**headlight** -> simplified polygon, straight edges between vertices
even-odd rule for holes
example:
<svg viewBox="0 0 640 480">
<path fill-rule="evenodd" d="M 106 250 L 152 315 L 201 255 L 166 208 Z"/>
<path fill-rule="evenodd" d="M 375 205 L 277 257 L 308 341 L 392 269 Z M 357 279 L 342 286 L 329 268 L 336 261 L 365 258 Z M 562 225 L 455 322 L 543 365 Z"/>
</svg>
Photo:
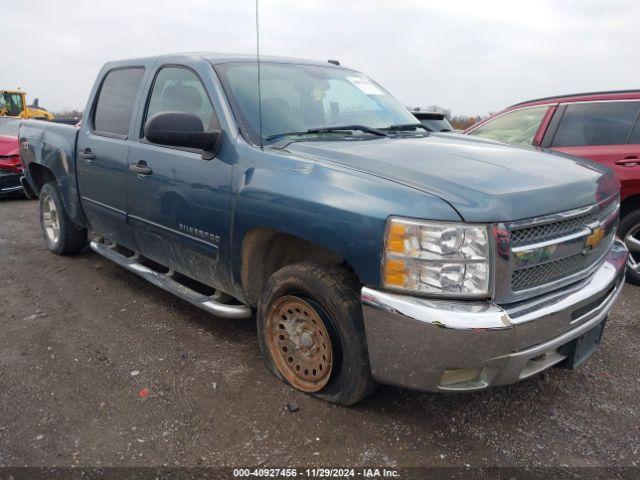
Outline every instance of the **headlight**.
<svg viewBox="0 0 640 480">
<path fill-rule="evenodd" d="M 485 297 L 490 295 L 491 277 L 489 230 L 487 225 L 421 221 L 397 218 L 390 218 L 387 225 L 385 247 L 382 270 L 384 287 L 441 296 Z"/>
</svg>

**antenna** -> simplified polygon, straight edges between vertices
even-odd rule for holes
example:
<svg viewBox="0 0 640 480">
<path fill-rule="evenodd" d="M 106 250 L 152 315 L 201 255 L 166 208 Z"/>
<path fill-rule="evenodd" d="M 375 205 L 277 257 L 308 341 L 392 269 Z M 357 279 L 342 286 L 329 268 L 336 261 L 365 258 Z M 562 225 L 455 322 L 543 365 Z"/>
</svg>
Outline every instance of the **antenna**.
<svg viewBox="0 0 640 480">
<path fill-rule="evenodd" d="M 256 24 L 256 48 L 257 70 L 258 106 L 258 119 L 259 141 L 259 145 L 262 150 L 263 148 L 262 125 L 261 95 L 261 75 L 260 52 L 259 10 L 259 0 L 256 0 L 255 4 L 256 18 L 255 16 Z"/>
</svg>

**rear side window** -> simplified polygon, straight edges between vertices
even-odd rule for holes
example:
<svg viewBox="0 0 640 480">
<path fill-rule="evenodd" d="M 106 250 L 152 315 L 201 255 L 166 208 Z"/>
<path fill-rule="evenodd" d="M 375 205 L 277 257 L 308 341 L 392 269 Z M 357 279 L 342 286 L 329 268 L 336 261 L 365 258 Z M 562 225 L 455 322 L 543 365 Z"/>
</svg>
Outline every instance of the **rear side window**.
<svg viewBox="0 0 640 480">
<path fill-rule="evenodd" d="M 602 102 L 598 103 L 569 104 L 566 108 L 554 137 L 552 147 L 590 146 L 626 144 L 640 110 L 640 102 Z"/>
<path fill-rule="evenodd" d="M 535 135 L 549 107 L 543 106 L 523 109 L 510 112 L 488 121 L 474 130 L 469 132 L 469 135 L 476 135 L 509 144 L 523 146 L 531 147 Z"/>
<path fill-rule="evenodd" d="M 110 71 L 105 78 L 101 87 L 94 115 L 94 130 L 98 132 L 118 135 L 127 137 L 136 97 L 144 72 L 143 68 L 129 68 Z"/>
</svg>

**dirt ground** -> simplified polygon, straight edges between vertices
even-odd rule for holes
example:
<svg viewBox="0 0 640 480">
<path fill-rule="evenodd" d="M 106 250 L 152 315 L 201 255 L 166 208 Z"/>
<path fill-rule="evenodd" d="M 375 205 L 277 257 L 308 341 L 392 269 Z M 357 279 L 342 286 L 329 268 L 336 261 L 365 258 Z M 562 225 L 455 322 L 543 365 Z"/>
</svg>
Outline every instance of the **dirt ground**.
<svg viewBox="0 0 640 480">
<path fill-rule="evenodd" d="M 254 321 L 216 319 L 89 251 L 77 257 L 58 257 L 46 251 L 37 220 L 37 202 L 20 199 L 0 199 L 0 466 L 150 466 L 309 466 L 531 466 L 634 466 L 640 463 L 640 347 L 640 288 L 627 285 L 609 320 L 601 348 L 577 371 L 553 370 L 513 386 L 460 395 L 424 394 L 384 386 L 362 403 L 351 408 L 333 406 L 298 393 L 283 385 L 266 370 L 259 357 Z M 299 411 L 289 412 L 286 404 L 299 405 Z"/>
</svg>

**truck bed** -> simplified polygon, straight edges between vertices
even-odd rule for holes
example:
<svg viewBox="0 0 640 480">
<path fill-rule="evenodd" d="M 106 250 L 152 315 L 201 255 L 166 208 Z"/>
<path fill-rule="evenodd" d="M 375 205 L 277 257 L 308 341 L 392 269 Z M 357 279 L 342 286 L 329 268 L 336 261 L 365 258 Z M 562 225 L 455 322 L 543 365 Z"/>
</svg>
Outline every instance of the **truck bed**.
<svg viewBox="0 0 640 480">
<path fill-rule="evenodd" d="M 72 220 L 79 225 L 86 225 L 86 221 L 80 205 L 76 172 L 76 147 L 79 129 L 77 127 L 64 124 L 32 120 L 22 120 L 17 134 L 20 142 L 20 155 L 24 166 L 26 179 L 33 192 L 38 195 L 44 184 L 56 179 L 66 208 Z"/>
</svg>

